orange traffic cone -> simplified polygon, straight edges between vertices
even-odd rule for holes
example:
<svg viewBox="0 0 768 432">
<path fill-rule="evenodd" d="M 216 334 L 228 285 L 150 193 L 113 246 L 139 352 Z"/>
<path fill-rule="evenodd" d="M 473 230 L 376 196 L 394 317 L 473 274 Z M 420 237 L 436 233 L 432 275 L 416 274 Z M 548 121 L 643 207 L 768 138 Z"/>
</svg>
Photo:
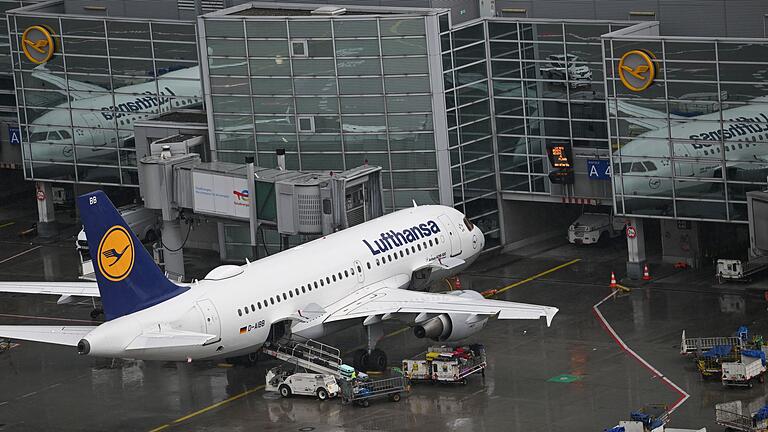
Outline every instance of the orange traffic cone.
<svg viewBox="0 0 768 432">
<path fill-rule="evenodd" d="M 457 275 L 455 278 L 455 282 L 454 286 L 456 290 L 461 290 L 462 288 L 460 279 Z"/>
<path fill-rule="evenodd" d="M 610 284 L 610 288 L 613 289 L 618 288 L 618 286 L 614 272 L 611 272 Z"/>
<path fill-rule="evenodd" d="M 649 270 L 647 264 L 645 264 L 644 267 L 643 273 L 642 280 L 646 281 L 650 281 L 651 279 L 649 272 Z"/>
</svg>

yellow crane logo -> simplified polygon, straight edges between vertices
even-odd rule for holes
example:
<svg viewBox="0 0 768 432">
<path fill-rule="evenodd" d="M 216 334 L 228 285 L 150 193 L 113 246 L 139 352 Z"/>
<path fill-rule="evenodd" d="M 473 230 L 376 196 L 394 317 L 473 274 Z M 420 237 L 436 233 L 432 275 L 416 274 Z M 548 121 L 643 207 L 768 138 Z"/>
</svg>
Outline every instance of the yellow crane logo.
<svg viewBox="0 0 768 432">
<path fill-rule="evenodd" d="M 44 63 L 51 59 L 55 51 L 55 42 L 51 31 L 45 27 L 36 25 L 28 28 L 22 33 L 21 42 L 22 49 L 27 59 L 33 63 L 38 64 Z"/>
<path fill-rule="evenodd" d="M 620 59 L 618 67 L 618 74 L 620 79 L 624 86 L 630 90 L 637 92 L 645 90 L 653 83 L 656 73 L 655 57 L 650 51 L 642 50 L 632 50 L 625 53 Z"/>
</svg>

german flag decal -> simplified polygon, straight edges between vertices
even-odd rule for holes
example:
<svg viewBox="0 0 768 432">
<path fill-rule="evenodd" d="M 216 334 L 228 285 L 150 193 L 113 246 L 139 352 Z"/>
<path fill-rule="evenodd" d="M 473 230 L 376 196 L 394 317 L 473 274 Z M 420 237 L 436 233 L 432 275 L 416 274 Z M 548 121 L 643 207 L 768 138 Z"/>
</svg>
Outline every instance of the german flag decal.
<svg viewBox="0 0 768 432">
<path fill-rule="evenodd" d="M 241 335 L 247 333 L 247 327 L 241 327 L 239 331 L 239 332 Z"/>
</svg>

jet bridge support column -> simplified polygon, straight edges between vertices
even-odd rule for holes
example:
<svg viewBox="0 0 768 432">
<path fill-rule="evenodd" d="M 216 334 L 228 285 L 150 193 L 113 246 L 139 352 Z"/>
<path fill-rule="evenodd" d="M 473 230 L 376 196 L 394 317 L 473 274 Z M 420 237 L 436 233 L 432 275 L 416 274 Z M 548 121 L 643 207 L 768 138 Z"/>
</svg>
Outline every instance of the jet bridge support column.
<svg viewBox="0 0 768 432">
<path fill-rule="evenodd" d="M 191 229 L 191 221 L 186 221 L 190 224 L 182 228 L 180 221 L 177 219 L 172 221 L 163 220 L 162 231 L 163 258 L 165 270 L 169 278 L 175 280 L 184 279 L 185 275 L 183 253 L 183 246 L 187 237 L 188 229 Z"/>
<path fill-rule="evenodd" d="M 627 276 L 631 279 L 641 279 L 643 274 L 643 267 L 646 261 L 645 242 L 645 235 L 643 225 L 643 220 L 639 218 L 630 218 L 625 230 L 625 234 L 627 239 L 628 251 L 628 260 L 626 264 Z"/>
</svg>

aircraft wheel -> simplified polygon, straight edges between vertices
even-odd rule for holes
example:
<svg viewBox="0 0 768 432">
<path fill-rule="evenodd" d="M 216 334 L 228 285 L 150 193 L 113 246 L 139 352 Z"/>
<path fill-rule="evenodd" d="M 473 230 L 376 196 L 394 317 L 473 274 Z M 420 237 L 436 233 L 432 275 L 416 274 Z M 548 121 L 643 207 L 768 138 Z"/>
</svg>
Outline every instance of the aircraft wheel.
<svg viewBox="0 0 768 432">
<path fill-rule="evenodd" d="M 386 370 L 387 366 L 387 357 L 385 352 L 379 349 L 375 349 L 369 354 L 367 365 L 370 370 L 381 371 Z"/>
<path fill-rule="evenodd" d="M 354 352 L 353 363 L 354 368 L 359 371 L 363 371 L 367 369 L 369 355 L 366 349 L 359 349 Z"/>
</svg>

